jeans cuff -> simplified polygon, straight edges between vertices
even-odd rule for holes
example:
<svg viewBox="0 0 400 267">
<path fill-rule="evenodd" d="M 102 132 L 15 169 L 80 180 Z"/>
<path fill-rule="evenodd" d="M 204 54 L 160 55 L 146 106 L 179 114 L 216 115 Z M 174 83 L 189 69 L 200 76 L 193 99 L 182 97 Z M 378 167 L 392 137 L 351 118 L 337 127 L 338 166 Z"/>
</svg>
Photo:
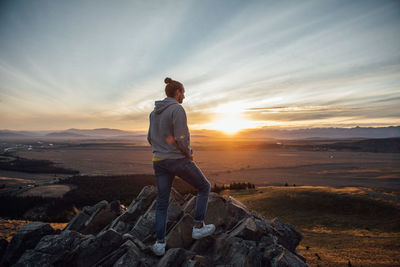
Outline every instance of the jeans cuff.
<svg viewBox="0 0 400 267">
<path fill-rule="evenodd" d="M 204 221 L 202 220 L 195 220 L 192 222 L 196 223 L 200 223 Z"/>
</svg>

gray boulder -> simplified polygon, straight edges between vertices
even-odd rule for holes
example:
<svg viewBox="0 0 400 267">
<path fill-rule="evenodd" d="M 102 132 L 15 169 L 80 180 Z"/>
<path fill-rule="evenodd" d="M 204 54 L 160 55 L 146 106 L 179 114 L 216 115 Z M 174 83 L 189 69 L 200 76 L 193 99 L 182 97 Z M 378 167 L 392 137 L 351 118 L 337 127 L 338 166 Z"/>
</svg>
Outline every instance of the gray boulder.
<svg viewBox="0 0 400 267">
<path fill-rule="evenodd" d="M 234 198 L 230 196 L 225 197 L 226 205 L 226 210 L 227 214 L 225 220 L 226 230 L 229 230 L 233 228 L 237 223 L 241 221 L 245 218 L 247 218 L 251 216 L 251 214 L 247 207 L 240 202 Z"/>
<path fill-rule="evenodd" d="M 133 242 L 141 251 L 147 252 L 149 251 L 149 247 L 145 245 L 142 241 L 137 238 L 133 236 L 128 233 L 126 234 L 124 234 L 122 238 L 123 238 L 123 241 L 125 241 L 129 240 Z"/>
<path fill-rule="evenodd" d="M 190 248 L 190 251 L 192 251 L 197 254 L 202 255 L 212 255 L 214 251 L 215 242 L 215 238 L 212 236 L 209 236 L 202 238 L 194 241 L 194 242 Z"/>
<path fill-rule="evenodd" d="M 126 252 L 111 266 L 115 267 L 134 266 L 141 267 L 152 266 L 150 267 L 156 266 L 160 258 L 143 254 L 138 245 L 137 247 L 133 241 L 132 243 L 134 244 L 130 244 Z"/>
<path fill-rule="evenodd" d="M 6 239 L 2 238 L 0 240 L 0 263 L 1 261 L 3 256 L 6 250 L 8 245 L 8 241 Z"/>
<path fill-rule="evenodd" d="M 82 243 L 77 247 L 75 252 L 73 256 L 70 260 L 70 262 L 77 266 L 91 266 L 99 262 L 100 262 L 112 252 L 120 247 L 123 241 L 121 234 L 112 229 L 110 229 L 103 232 L 99 233 L 93 241 L 89 243 Z"/>
<path fill-rule="evenodd" d="M 259 226 L 263 224 L 257 224 L 254 218 L 252 217 L 248 217 L 250 218 L 245 218 L 230 232 L 229 236 L 232 237 L 237 236 L 242 238 L 243 239 L 250 240 L 259 241 L 265 232 L 264 233 L 265 230 Z"/>
<path fill-rule="evenodd" d="M 270 221 L 256 212 L 248 210 L 245 205 L 231 197 L 223 198 L 217 194 L 211 192 L 209 200 L 205 223 L 214 223 L 217 227 L 213 235 L 196 240 L 191 238 L 196 197 L 188 194 L 184 197 L 172 187 L 169 203 L 166 231 L 167 253 L 162 257 L 155 256 L 151 250 L 155 240 L 155 228 L 156 190 L 154 186 L 146 186 L 125 211 L 117 200 L 110 203 L 102 201 L 93 206 L 86 206 L 69 224 L 67 228 L 76 230 L 65 230 L 60 233 L 52 229 L 50 234 L 42 234 L 31 246 L 18 249 L 21 256 L 14 256 L 15 266 L 119 266 L 183 266 L 188 267 L 225 266 L 307 266 L 305 258 L 296 253 L 296 248 L 302 238 L 302 234 L 292 225 L 283 223 L 277 219 Z M 24 226 L 31 232 L 43 225 Z M 7 247 L 7 242 L 1 241 L 7 252 L 11 252 L 11 242 Z M 16 243 L 18 239 L 15 235 L 14 247 L 18 247 Z M 11 263 L 5 262 L 6 267 Z"/>
<path fill-rule="evenodd" d="M 152 234 L 155 230 L 155 212 L 156 200 L 154 200 L 150 207 L 148 209 L 144 214 L 144 215 L 140 216 L 136 223 L 133 227 L 131 231 L 128 233 L 142 240 L 146 237 Z"/>
<path fill-rule="evenodd" d="M 230 266 L 240 267 L 243 266 L 263 266 L 262 255 L 261 251 L 258 249 L 256 241 L 248 240 L 244 240 L 238 237 L 221 236 L 216 243 L 216 254 L 215 261 L 221 264 L 226 264 Z"/>
<path fill-rule="evenodd" d="M 108 203 L 106 200 L 103 200 L 93 206 L 86 206 L 79 212 L 74 217 L 70 222 L 64 229 L 65 230 L 72 230 L 84 233 L 84 230 L 93 218 L 100 212 L 107 207 Z"/>
<path fill-rule="evenodd" d="M 113 202 L 106 204 L 108 205 L 101 205 L 91 216 L 84 224 L 84 227 L 81 232 L 85 234 L 95 234 L 99 232 L 117 217 L 122 214 L 122 209 L 121 205 L 119 201 L 111 201 Z"/>
<path fill-rule="evenodd" d="M 84 244 L 83 247 L 84 247 L 91 243 L 96 238 L 92 235 L 86 236 L 80 233 L 75 231 L 65 230 L 61 234 L 57 235 L 47 235 L 43 237 L 34 249 L 27 250 L 20 258 L 14 266 L 30 266 L 34 267 L 38 266 L 60 266 L 67 265 L 77 248 Z"/>
<path fill-rule="evenodd" d="M 181 248 L 170 248 L 166 253 L 159 261 L 157 265 L 157 267 L 179 267 L 183 265 L 183 264 L 187 259 L 189 255 L 189 257 L 193 255 L 193 253 Z"/>
<path fill-rule="evenodd" d="M 170 199 L 174 199 L 175 200 L 181 205 L 185 203 L 185 197 L 180 194 L 174 187 L 171 187 L 170 198 Z"/>
<path fill-rule="evenodd" d="M 218 195 L 217 193 L 211 192 L 209 196 L 208 205 L 206 214 L 204 222 L 207 224 L 213 223 L 217 227 L 225 224 L 228 215 L 227 210 L 226 203 L 225 199 Z M 189 199 L 189 201 L 184 205 L 183 210 L 184 212 L 189 214 L 194 217 L 195 210 L 195 206 L 197 198 L 198 197 L 194 196 Z"/>
<path fill-rule="evenodd" d="M 155 199 L 148 209 L 137 221 L 129 233 L 134 236 L 142 240 L 149 236 L 155 235 L 155 221 L 156 203 Z M 171 190 L 171 194 L 170 196 L 167 217 L 167 227 L 166 231 L 168 232 L 175 223 L 181 218 L 182 212 L 181 202 L 183 198 L 177 192 L 173 194 L 172 193 L 175 189 Z"/>
<path fill-rule="evenodd" d="M 10 265 L 16 263 L 21 256 L 25 251 L 29 249 L 33 249 L 41 239 L 44 236 L 53 234 L 55 231 L 48 223 L 38 222 L 31 222 L 26 224 L 19 229 L 13 237 L 8 245 L 1 262 L 2 265 Z"/>
<path fill-rule="evenodd" d="M 113 266 L 123 255 L 127 253 L 128 249 L 129 250 L 135 251 L 135 256 L 140 258 L 141 254 L 139 248 L 132 241 L 128 240 L 125 242 L 118 248 L 109 254 L 107 255 L 95 264 L 95 266 Z"/>
<path fill-rule="evenodd" d="M 189 248 L 193 242 L 192 235 L 193 221 L 193 217 L 189 214 L 185 214 L 176 224 L 170 231 L 167 235 L 166 238 L 166 247 L 169 248 Z"/>
<path fill-rule="evenodd" d="M 187 257 L 186 261 L 183 262 L 181 266 L 184 267 L 202 267 L 213 266 L 213 263 L 206 257 L 199 255 L 195 255 L 191 256 L 187 256 Z"/>
<path fill-rule="evenodd" d="M 285 224 L 281 222 L 278 218 L 274 218 L 271 223 L 272 226 L 276 232 L 276 234 L 278 238 L 278 243 L 280 244 L 289 250 L 294 253 L 296 252 L 296 248 L 300 242 L 302 240 L 303 236 L 295 227 L 290 224 Z"/>
<path fill-rule="evenodd" d="M 141 215 L 145 213 L 145 212 L 153 202 L 157 195 L 157 189 L 153 186 L 145 186 L 141 191 L 135 200 L 132 201 L 125 212 L 113 220 L 111 224 L 107 228 L 107 230 L 111 228 L 122 234 L 128 233 L 135 224 Z"/>
<path fill-rule="evenodd" d="M 304 267 L 308 266 L 306 263 L 295 254 L 290 251 L 284 247 L 280 245 L 276 245 L 265 251 L 263 257 L 266 262 L 269 262 L 272 267 Z"/>
</svg>

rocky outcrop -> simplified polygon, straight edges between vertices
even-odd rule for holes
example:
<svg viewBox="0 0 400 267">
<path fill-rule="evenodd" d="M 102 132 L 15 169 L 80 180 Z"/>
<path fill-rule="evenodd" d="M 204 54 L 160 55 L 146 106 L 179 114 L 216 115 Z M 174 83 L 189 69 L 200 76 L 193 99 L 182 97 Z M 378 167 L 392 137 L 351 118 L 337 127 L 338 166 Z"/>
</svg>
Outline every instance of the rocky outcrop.
<svg viewBox="0 0 400 267">
<path fill-rule="evenodd" d="M 231 197 L 223 198 L 215 193 L 210 193 L 209 202 L 205 222 L 216 224 L 216 229 L 213 235 L 197 240 L 191 238 L 196 197 L 190 194 L 183 196 L 173 188 L 171 192 L 166 231 L 167 248 L 165 256 L 157 257 L 152 253 L 150 247 L 155 241 L 155 213 L 157 192 L 155 186 L 146 186 L 126 210 L 117 200 L 112 202 L 102 201 L 93 206 L 88 206 L 75 216 L 63 231 L 56 232 L 46 223 L 34 222 L 26 225 L 18 231 L 9 244 L 4 243 L 2 265 L 7 266 L 165 266 L 259 266 L 307 266 L 305 258 L 297 253 L 296 249 L 303 236 L 293 225 L 283 223 L 276 218 L 271 221 L 253 211 L 248 210 L 242 203 Z"/>
<path fill-rule="evenodd" d="M 4 254 L 6 250 L 8 245 L 8 241 L 6 239 L 2 238 L 1 240 L 0 238 L 0 260 L 2 259 Z"/>
<path fill-rule="evenodd" d="M 15 263 L 26 250 L 33 249 L 44 236 L 52 234 L 56 232 L 49 224 L 40 222 L 31 222 L 21 227 L 13 237 L 11 241 L 8 245 L 5 251 L 1 261 L 1 265 L 7 266 Z"/>
</svg>

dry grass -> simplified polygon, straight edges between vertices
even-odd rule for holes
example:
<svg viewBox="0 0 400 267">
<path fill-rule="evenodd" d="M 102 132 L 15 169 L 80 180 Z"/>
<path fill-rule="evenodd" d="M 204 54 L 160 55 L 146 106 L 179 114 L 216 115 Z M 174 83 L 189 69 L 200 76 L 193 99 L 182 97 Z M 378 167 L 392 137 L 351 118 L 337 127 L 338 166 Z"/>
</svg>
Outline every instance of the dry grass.
<svg viewBox="0 0 400 267">
<path fill-rule="evenodd" d="M 300 185 L 321 185 L 336 186 L 349 185 L 391 188 L 393 186 L 399 186 L 398 178 L 400 177 L 400 155 L 396 153 L 344 152 L 318 151 L 301 151 L 293 149 L 270 149 L 253 147 L 237 149 L 229 149 L 223 146 L 207 147 L 195 147 L 194 160 L 212 183 L 225 183 L 245 181 L 260 185 L 265 184 L 277 185 L 286 183 Z M 110 148 L 105 145 L 100 144 L 94 147 L 78 146 L 71 148 L 61 148 L 56 150 L 20 151 L 17 155 L 28 158 L 50 160 L 60 164 L 64 167 L 78 170 L 82 173 L 94 175 L 108 175 L 141 173 L 146 174 L 154 174 L 151 160 L 152 156 L 150 147 L 138 147 L 114 146 Z"/>
<path fill-rule="evenodd" d="M 363 236 L 358 234 L 357 231 L 353 234 L 349 231 L 330 233 L 322 233 L 300 229 L 303 233 L 304 237 L 301 243 L 298 247 L 298 252 L 307 258 L 307 263 L 313 266 L 346 266 L 349 262 L 354 266 L 400 266 L 400 238 L 399 233 L 383 233 L 382 236 L 373 233 Z"/>
<path fill-rule="evenodd" d="M 0 219 L 0 239 L 3 238 L 10 242 L 12 238 L 18 230 L 19 228 L 32 221 L 22 220 L 8 220 Z M 55 229 L 63 229 L 66 227 L 67 223 L 50 223 L 51 226 Z"/>
<path fill-rule="evenodd" d="M 271 219 L 277 216 L 285 222 L 294 224 L 305 236 L 298 247 L 298 252 L 307 258 L 307 263 L 313 266 L 347 266 L 350 262 L 352 266 L 400 266 L 400 210 L 394 201 L 380 198 L 386 192 L 373 192 L 378 194 L 371 194 L 372 189 L 352 187 L 348 188 L 314 187 L 264 187 L 257 190 L 237 191 L 223 191 L 223 195 L 230 195 L 241 201 L 248 207 Z M 333 209 L 336 204 L 342 206 Z"/>
</svg>

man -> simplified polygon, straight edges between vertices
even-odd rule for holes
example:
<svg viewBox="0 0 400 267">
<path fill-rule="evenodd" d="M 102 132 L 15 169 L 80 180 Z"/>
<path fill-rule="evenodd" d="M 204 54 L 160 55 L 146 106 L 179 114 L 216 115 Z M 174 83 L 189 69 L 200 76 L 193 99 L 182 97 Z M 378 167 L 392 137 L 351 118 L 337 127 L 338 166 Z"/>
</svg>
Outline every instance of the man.
<svg viewBox="0 0 400 267">
<path fill-rule="evenodd" d="M 194 225 L 192 231 L 192 238 L 197 239 L 210 235 L 216 230 L 213 224 L 205 225 L 204 220 L 208 204 L 208 200 L 210 189 L 210 184 L 201 171 L 193 161 L 193 153 L 190 147 L 190 137 L 185 110 L 181 105 L 183 102 L 185 90 L 182 84 L 167 77 L 164 81 L 167 84 L 165 90 L 167 96 L 165 99 L 155 102 L 155 108 L 150 114 L 150 124 L 147 138 L 153 149 L 153 166 L 156 178 L 157 189 L 156 212 L 156 216 L 155 220 L 157 241 L 152 247 L 154 253 L 160 256 L 165 254 L 165 248 L 166 242 L 165 237 L 167 214 L 172 183 L 175 176 L 178 176 L 193 186 L 198 190 L 194 218 Z"/>
</svg>

